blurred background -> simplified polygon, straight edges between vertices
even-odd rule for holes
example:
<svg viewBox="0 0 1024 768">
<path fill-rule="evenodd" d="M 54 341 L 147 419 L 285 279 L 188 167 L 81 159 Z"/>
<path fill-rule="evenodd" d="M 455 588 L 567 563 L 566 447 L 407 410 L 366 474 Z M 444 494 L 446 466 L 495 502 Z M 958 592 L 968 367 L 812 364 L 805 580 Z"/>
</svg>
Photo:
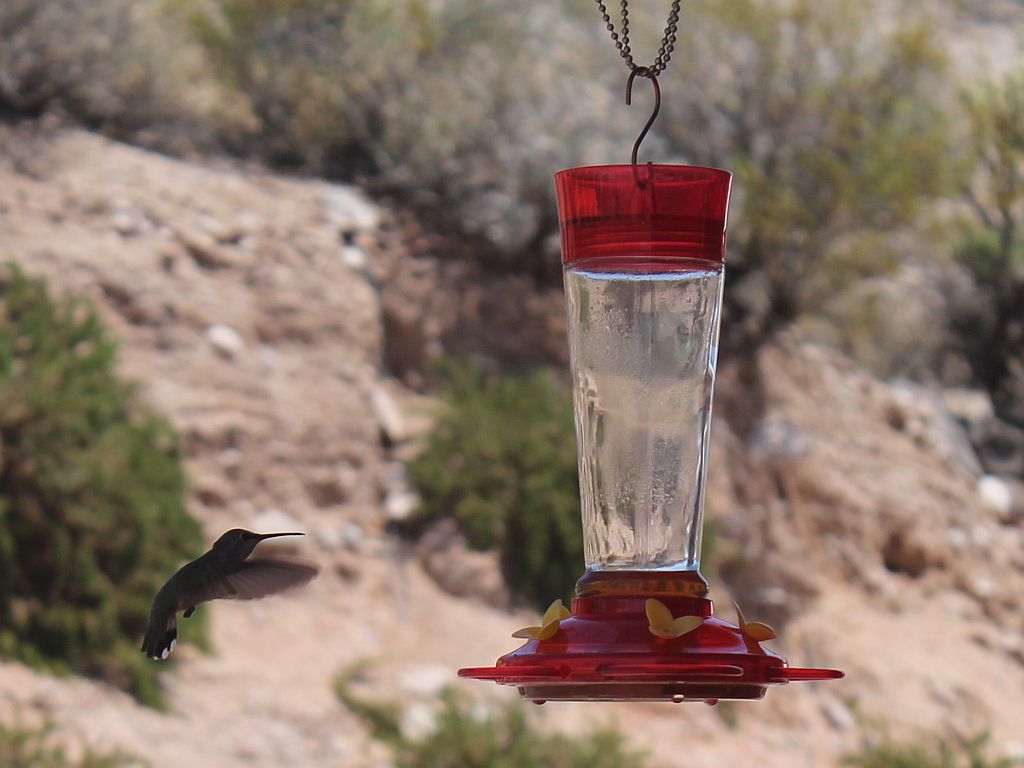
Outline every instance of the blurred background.
<svg viewBox="0 0 1024 768">
<path fill-rule="evenodd" d="M 568 596 L 583 566 L 552 172 L 573 165 L 624 162 L 649 110 L 648 88 L 624 106 L 625 68 L 588 0 L 0 0 L 0 618 L 0 767 L 283 766 L 642 768 L 715 765 L 1000 768 L 1024 759 L 1024 9 L 1020 0 L 686 0 L 673 62 L 661 80 L 665 104 L 640 159 L 720 166 L 735 173 L 704 552 L 717 610 L 728 619 L 732 598 L 780 631 L 773 645 L 797 665 L 842 667 L 845 681 L 773 689 L 763 703 L 705 705 L 521 705 L 512 690 L 456 681 L 456 667 L 490 664 L 555 596 Z M 182 642 L 169 663 L 151 664 L 137 652 L 152 595 L 176 567 L 234 526 L 309 532 L 298 548 L 324 570 L 308 590 L 256 603 L 214 603 L 181 624 Z M 653 59 L 669 3 L 632 0 L 632 38 L 639 62 Z"/>
</svg>

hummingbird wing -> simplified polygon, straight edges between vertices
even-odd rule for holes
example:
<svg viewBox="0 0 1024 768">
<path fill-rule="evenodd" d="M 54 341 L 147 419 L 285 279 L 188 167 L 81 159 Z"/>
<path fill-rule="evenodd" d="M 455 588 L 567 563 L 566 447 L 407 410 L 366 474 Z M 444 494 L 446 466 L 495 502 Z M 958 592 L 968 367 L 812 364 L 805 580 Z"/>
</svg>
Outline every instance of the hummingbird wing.
<svg viewBox="0 0 1024 768">
<path fill-rule="evenodd" d="M 183 596 L 179 601 L 178 610 L 185 610 L 202 602 L 218 599 L 249 600 L 258 599 L 304 585 L 313 579 L 319 572 L 319 566 L 306 562 L 273 558 L 254 558 L 241 563 L 237 569 Z"/>
</svg>

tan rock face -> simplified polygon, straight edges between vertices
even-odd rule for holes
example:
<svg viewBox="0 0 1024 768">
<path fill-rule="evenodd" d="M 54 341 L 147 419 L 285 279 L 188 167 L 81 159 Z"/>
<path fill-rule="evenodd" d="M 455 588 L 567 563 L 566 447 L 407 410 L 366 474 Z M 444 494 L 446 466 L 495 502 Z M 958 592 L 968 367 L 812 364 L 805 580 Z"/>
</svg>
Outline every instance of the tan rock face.
<svg viewBox="0 0 1024 768">
<path fill-rule="evenodd" d="M 525 336 L 531 345 L 565 346 L 558 296 L 532 294 L 528 284 L 465 276 L 452 298 L 451 267 L 409 261 L 373 228 L 388 221 L 353 190 L 250 172 L 178 162 L 71 130 L 43 136 L 30 127 L 0 129 L 0 255 L 48 277 L 55 289 L 93 296 L 121 342 L 121 365 L 181 430 L 193 479 L 191 504 L 212 536 L 233 525 L 291 526 L 292 521 L 311 534 L 297 544 L 327 567 L 309 589 L 279 600 L 210 606 L 215 654 L 203 657 L 185 644 L 166 680 L 172 716 L 141 709 L 124 695 L 87 680 L 58 680 L 0 661 L 0 718 L 14 709 L 52 715 L 71 738 L 141 753 L 156 767 L 388 766 L 389 754 L 332 695 L 333 676 L 356 663 L 366 671 L 366 693 L 407 703 L 403 724 L 415 733 L 425 728 L 444 669 L 487 663 L 515 646 L 508 633 L 536 618 L 492 607 L 507 600 L 488 555 L 466 556 L 455 532 L 439 530 L 419 548 L 386 535 L 386 502 L 406 492 L 392 462 L 411 454 L 429 407 L 393 382 L 381 383 L 386 322 L 402 324 L 414 354 L 426 358 L 474 323 L 479 344 L 500 336 L 502 315 L 518 305 L 536 321 Z M 708 516 L 720 534 L 722 572 L 711 584 L 718 613 L 732 620 L 728 586 L 751 618 L 779 623 L 780 638 L 770 644 L 794 663 L 843 667 L 846 681 L 775 688 L 764 702 L 736 707 L 736 726 L 712 708 L 663 705 L 549 705 L 532 711 L 545 727 L 577 730 L 613 721 L 663 765 L 829 766 L 860 743 L 859 717 L 890 723 L 898 735 L 919 728 L 967 733 L 990 726 L 997 749 L 1024 739 L 1018 712 L 1024 711 L 1024 539 L 1018 518 L 983 503 L 974 474 L 931 401 L 874 380 L 833 354 L 790 343 L 766 350 L 746 367 L 722 360 L 709 481 Z M 463 688 L 487 700 L 513 692 L 478 683 Z M 368 275 L 389 294 L 381 302 Z M 363 248 L 369 263 L 343 249 Z M 750 371 L 764 386 L 752 391 Z"/>
<path fill-rule="evenodd" d="M 371 398 L 382 345 L 377 298 L 366 276 L 344 265 L 338 207 L 345 202 L 324 183 L 288 181 L 259 174 L 213 170 L 176 161 L 75 131 L 43 138 L 28 128 L 3 133 L 0 140 L 16 159 L 4 169 L 0 206 L 11 212 L 4 216 L 2 250 L 31 273 L 45 275 L 56 290 L 94 297 L 119 339 L 124 373 L 143 382 L 148 400 L 169 415 L 181 433 L 197 482 L 194 495 L 213 531 L 253 510 L 315 506 L 334 516 L 373 522 L 378 435 Z M 360 473 L 362 481 L 340 493 L 336 476 L 349 468 Z M 344 224 L 347 232 L 367 218 L 362 209 Z"/>
</svg>

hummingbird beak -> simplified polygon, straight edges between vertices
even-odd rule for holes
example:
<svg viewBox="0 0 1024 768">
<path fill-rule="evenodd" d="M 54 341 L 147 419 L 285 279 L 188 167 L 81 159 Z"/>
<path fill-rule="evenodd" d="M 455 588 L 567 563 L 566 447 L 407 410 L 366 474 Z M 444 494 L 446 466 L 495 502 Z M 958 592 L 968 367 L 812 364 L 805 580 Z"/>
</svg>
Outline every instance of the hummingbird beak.
<svg viewBox="0 0 1024 768">
<path fill-rule="evenodd" d="M 298 532 L 287 532 L 285 533 L 281 533 L 261 534 L 257 536 L 258 540 L 262 541 L 271 538 L 287 536 L 304 536 L 306 533 Z"/>
</svg>

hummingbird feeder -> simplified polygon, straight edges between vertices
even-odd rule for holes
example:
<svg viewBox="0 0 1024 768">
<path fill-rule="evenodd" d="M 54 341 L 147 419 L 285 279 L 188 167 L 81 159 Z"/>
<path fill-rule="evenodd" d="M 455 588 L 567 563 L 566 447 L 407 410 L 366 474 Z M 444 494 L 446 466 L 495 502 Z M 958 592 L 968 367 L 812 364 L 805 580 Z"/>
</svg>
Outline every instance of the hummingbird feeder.
<svg viewBox="0 0 1024 768">
<path fill-rule="evenodd" d="M 776 635 L 768 625 L 747 621 L 736 606 L 736 624 L 715 615 L 699 562 L 714 377 L 716 367 L 731 173 L 714 168 L 636 163 L 636 150 L 657 113 L 657 106 L 635 145 L 631 164 L 570 168 L 555 175 L 562 250 L 586 566 L 569 611 L 555 600 L 540 625 L 514 633 L 527 641 L 489 667 L 463 668 L 459 675 L 517 687 L 523 697 L 535 701 L 704 701 L 762 699 L 769 685 L 841 678 L 839 670 L 790 667 L 782 656 L 761 646 Z M 651 79 L 660 100 L 655 71 L 641 68 L 632 72 Z"/>
</svg>

